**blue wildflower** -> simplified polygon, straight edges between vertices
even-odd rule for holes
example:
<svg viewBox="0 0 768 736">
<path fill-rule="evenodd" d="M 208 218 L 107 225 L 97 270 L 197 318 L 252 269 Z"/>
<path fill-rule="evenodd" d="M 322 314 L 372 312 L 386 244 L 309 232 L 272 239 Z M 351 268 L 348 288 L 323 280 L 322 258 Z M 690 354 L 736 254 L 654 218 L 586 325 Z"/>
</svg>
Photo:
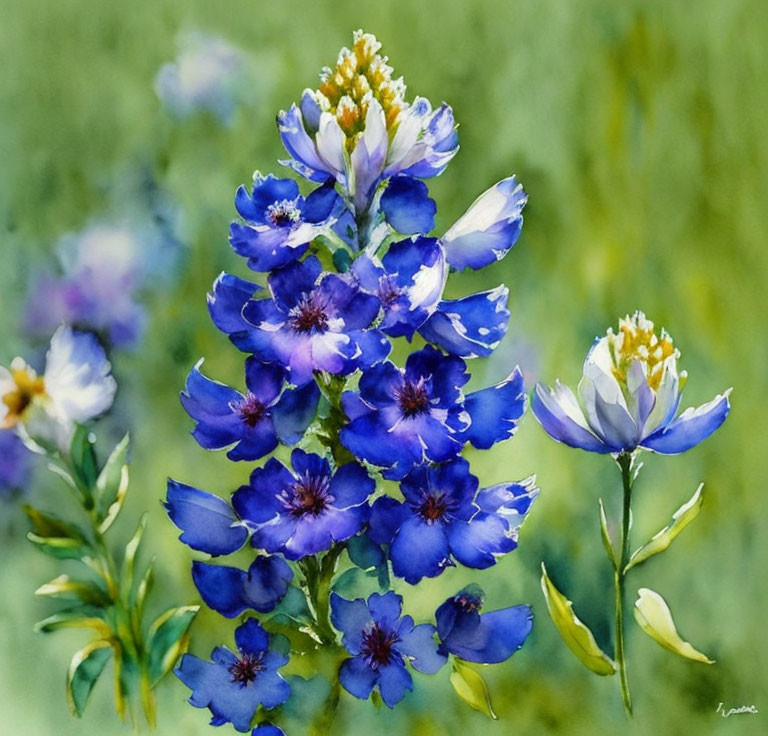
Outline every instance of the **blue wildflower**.
<svg viewBox="0 0 768 736">
<path fill-rule="evenodd" d="M 285 702 L 290 695 L 290 687 L 278 672 L 279 668 L 288 663 L 288 657 L 270 647 L 270 638 L 256 619 L 250 618 L 235 630 L 235 639 L 238 655 L 224 647 L 216 647 L 212 653 L 212 662 L 208 662 L 186 653 L 175 671 L 178 678 L 193 691 L 189 701 L 194 707 L 210 709 L 212 716 L 211 725 L 219 726 L 230 721 L 239 732 L 249 731 L 254 716 L 259 707 L 271 709 Z"/>
<path fill-rule="evenodd" d="M 451 462 L 436 466 L 417 466 L 401 482 L 400 486 L 404 499 L 403 503 L 387 496 L 378 498 L 372 508 L 369 535 L 374 542 L 388 545 L 394 574 L 412 584 L 418 583 L 422 578 L 438 576 L 455 559 L 465 566 L 481 569 L 494 565 L 498 557 L 516 547 L 516 526 L 512 530 L 507 519 L 493 510 L 483 510 L 477 501 L 478 479 L 471 474 L 466 460 L 459 458 Z"/>
<path fill-rule="evenodd" d="M 679 354 L 670 336 L 663 330 L 657 336 L 652 322 L 638 311 L 619 322 L 619 335 L 609 329 L 606 336 L 596 340 L 585 361 L 578 399 L 570 389 L 556 381 L 554 391 L 538 384 L 532 399 L 532 409 L 539 422 L 554 439 L 574 447 L 600 453 L 630 452 L 639 447 L 662 454 L 678 454 L 690 449 L 713 433 L 724 421 L 730 411 L 729 390 L 695 409 L 689 408 L 675 418 L 687 374 L 676 369 Z"/>
<path fill-rule="evenodd" d="M 426 462 L 444 462 L 457 456 L 467 441 L 484 448 L 510 437 L 514 432 L 525 406 L 521 372 L 517 369 L 504 381 L 495 386 L 464 396 L 462 388 L 469 378 L 464 361 L 457 357 L 444 355 L 430 345 L 408 357 L 404 371 L 387 361 L 364 372 L 359 382 L 359 394 L 346 391 L 342 398 L 342 405 L 351 422 L 340 433 L 341 443 L 359 458 L 388 469 L 385 474 L 389 477 L 400 478 L 413 466 Z"/>
<path fill-rule="evenodd" d="M 523 223 L 522 210 L 527 201 L 527 196 L 514 175 L 499 182 L 480 196 L 467 211 L 445 234 L 442 239 L 448 262 L 452 267 L 462 270 L 467 267 L 474 269 L 480 269 L 504 257 L 518 239 Z"/>
<path fill-rule="evenodd" d="M 327 459 L 296 449 L 291 454 L 292 472 L 275 458 L 270 459 L 263 468 L 256 468 L 251 475 L 250 484 L 239 489 L 232 495 L 232 504 L 239 517 L 253 533 L 252 545 L 272 553 L 283 553 L 288 559 L 295 560 L 327 550 L 333 542 L 340 542 L 350 538 L 362 529 L 369 516 L 368 498 L 375 489 L 375 484 L 362 466 L 354 462 L 343 465 L 333 472 Z"/>
<path fill-rule="evenodd" d="M 345 190 L 359 215 L 366 211 L 380 182 L 401 173 L 422 178 L 435 176 L 442 172 L 459 148 L 452 110 L 446 104 L 433 111 L 428 99 L 416 98 L 410 106 L 405 100 L 405 86 L 402 79 L 392 79 L 392 69 L 378 52 L 382 46 L 373 36 L 357 30 L 352 49 L 342 48 L 335 70 L 324 70 L 318 91 L 305 90 L 299 107 L 295 105 L 277 116 L 281 139 L 292 160 L 283 162 L 307 178 L 317 182 L 333 177 Z"/>
<path fill-rule="evenodd" d="M 243 526 L 238 524 L 238 519 L 227 502 L 215 495 L 176 481 L 168 479 L 166 500 L 163 504 L 171 520 L 182 532 L 179 540 L 192 548 L 215 556 L 229 554 L 241 548 L 247 540 L 248 532 Z"/>
<path fill-rule="evenodd" d="M 384 359 L 390 350 L 389 342 L 377 330 L 367 330 L 379 312 L 379 300 L 372 295 L 363 292 L 349 280 L 335 274 L 324 274 L 317 258 L 312 256 L 301 262 L 293 263 L 269 275 L 270 298 L 248 301 L 243 310 L 243 316 L 251 325 L 249 331 L 231 337 L 240 349 L 252 353 L 265 362 L 278 362 L 288 369 L 291 382 L 300 386 L 312 380 L 314 371 L 325 371 L 331 374 L 347 374 L 359 367 L 366 367 Z"/>
<path fill-rule="evenodd" d="M 208 607 L 228 618 L 233 618 L 250 609 L 263 613 L 271 612 L 284 596 L 293 577 L 293 572 L 287 563 L 280 557 L 264 555 L 256 557 L 247 572 L 235 567 L 213 565 L 197 561 L 193 562 L 192 573 L 193 580 L 201 596 Z"/>
<path fill-rule="evenodd" d="M 362 599 L 347 600 L 335 593 L 331 594 L 331 620 L 335 628 L 341 632 L 343 645 L 352 656 L 342 662 L 339 673 L 339 681 L 346 690 L 356 697 L 366 700 L 377 685 L 384 703 L 392 709 L 405 695 L 406 690 L 412 690 L 412 678 L 405 665 L 408 661 L 413 668 L 426 674 L 434 674 L 446 663 L 446 656 L 440 653 L 434 639 L 435 628 L 430 624 L 414 625 L 411 616 L 401 616 L 402 597 L 390 591 L 383 595 L 374 592 L 366 602 Z"/>
<path fill-rule="evenodd" d="M 181 401 L 188 414 L 197 422 L 192 434 L 202 447 L 210 450 L 232 446 L 226 455 L 232 460 L 256 460 L 272 452 L 280 442 L 292 444 L 298 441 L 314 417 L 319 399 L 319 390 L 314 383 L 298 389 L 283 389 L 286 371 L 279 365 L 262 363 L 254 358 L 248 358 L 245 367 L 246 394 L 207 378 L 199 370 L 201 360 L 188 376 L 185 391 L 181 395 Z"/>
<path fill-rule="evenodd" d="M 298 185 L 292 179 L 279 179 L 270 174 L 265 177 L 256 171 L 251 194 L 242 186 L 238 188 L 235 199 L 235 205 L 239 215 L 245 220 L 245 224 L 235 222 L 230 225 L 230 242 L 235 252 L 248 258 L 248 266 L 255 271 L 270 271 L 284 266 L 302 256 L 314 238 L 328 231 L 333 222 L 332 214 L 343 209 L 343 203 L 333 187 L 332 182 L 318 187 L 306 199 L 300 195 Z"/>
<path fill-rule="evenodd" d="M 455 655 L 466 661 L 487 664 L 503 662 L 521 648 L 532 629 L 533 617 L 530 606 L 520 605 L 480 614 L 484 599 L 483 591 L 477 585 L 470 585 L 445 601 L 436 611 L 437 632 L 441 642 L 441 650 Z"/>
</svg>

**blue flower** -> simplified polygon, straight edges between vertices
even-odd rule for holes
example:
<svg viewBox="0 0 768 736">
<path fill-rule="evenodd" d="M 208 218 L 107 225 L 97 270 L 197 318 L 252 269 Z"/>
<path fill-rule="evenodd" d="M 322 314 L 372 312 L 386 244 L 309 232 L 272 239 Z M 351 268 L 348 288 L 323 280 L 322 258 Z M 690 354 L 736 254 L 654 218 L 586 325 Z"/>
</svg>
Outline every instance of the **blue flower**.
<svg viewBox="0 0 768 736">
<path fill-rule="evenodd" d="M 247 332 L 232 338 L 241 350 L 249 351 L 265 362 L 278 362 L 288 369 L 291 382 L 300 386 L 312 380 L 314 371 L 325 371 L 332 374 L 347 374 L 359 367 L 366 367 L 384 359 L 390 350 L 389 342 L 377 330 L 365 330 L 379 313 L 379 300 L 337 274 L 326 274 L 321 277 L 322 270 L 318 259 L 313 256 L 300 263 L 293 263 L 269 275 L 270 299 L 251 300 L 244 307 L 243 316 L 252 325 Z"/>
<path fill-rule="evenodd" d="M 286 736 L 285 732 L 282 729 L 275 725 L 270 723 L 262 723 L 253 729 L 251 736 Z"/>
<path fill-rule="evenodd" d="M 419 329 L 420 334 L 428 341 L 441 347 L 448 352 L 465 358 L 488 357 L 497 346 L 506 333 L 510 314 L 507 305 L 509 291 L 506 286 L 500 286 L 495 289 L 470 295 L 459 299 L 440 301 L 434 311 Z"/>
<path fill-rule="evenodd" d="M 315 189 L 306 199 L 300 195 L 298 185 L 292 179 L 279 179 L 270 174 L 266 178 L 256 171 L 251 194 L 242 186 L 238 188 L 235 200 L 236 209 L 247 224 L 232 223 L 230 227 L 230 242 L 235 252 L 248 258 L 248 266 L 255 271 L 269 271 L 280 268 L 301 257 L 306 251 L 311 240 L 328 231 L 335 219 L 331 217 L 335 211 L 341 214 L 343 203 L 330 182 Z"/>
<path fill-rule="evenodd" d="M 280 442 L 292 444 L 298 441 L 314 417 L 319 399 L 319 390 L 315 384 L 308 384 L 302 388 L 282 390 L 285 377 L 285 370 L 279 365 L 262 363 L 250 357 L 245 366 L 247 393 L 243 394 L 223 384 L 210 380 L 199 371 L 200 362 L 189 374 L 181 401 L 188 414 L 197 422 L 192 434 L 204 449 L 219 449 L 232 446 L 226 455 L 232 460 L 256 460 L 272 452 Z"/>
<path fill-rule="evenodd" d="M 436 611 L 437 632 L 441 642 L 441 650 L 452 653 L 464 660 L 483 664 L 502 663 L 521 648 L 532 629 L 533 617 L 530 605 L 520 605 L 480 614 L 484 599 L 483 591 L 477 585 L 471 585 L 445 601 Z"/>
<path fill-rule="evenodd" d="M 689 408 L 675 418 L 687 374 L 676 369 L 679 355 L 670 336 L 663 330 L 657 336 L 652 322 L 640 311 L 620 321 L 618 335 L 609 329 L 606 336 L 596 340 L 585 361 L 578 399 L 570 389 L 556 381 L 554 391 L 538 384 L 532 399 L 532 409 L 539 422 L 554 439 L 574 447 L 600 453 L 630 452 L 642 448 L 662 454 L 679 454 L 693 447 L 713 433 L 724 421 L 730 411 L 729 390 L 695 409 Z"/>
<path fill-rule="evenodd" d="M 235 639 L 238 655 L 224 647 L 216 647 L 212 653 L 212 662 L 208 662 L 186 653 L 175 671 L 178 678 L 193 691 L 189 701 L 194 707 L 210 709 L 212 716 L 211 725 L 219 726 L 230 721 L 237 731 L 245 732 L 249 730 L 254 716 L 260 705 L 269 710 L 285 702 L 290 695 L 290 687 L 278 672 L 279 668 L 288 663 L 288 657 L 270 647 L 269 637 L 257 620 L 251 617 L 235 630 Z"/>
<path fill-rule="evenodd" d="M 22 490 L 27 489 L 32 471 L 32 462 L 34 455 L 24 445 L 22 441 L 15 432 L 0 429 L 0 496 Z"/>
<path fill-rule="evenodd" d="M 435 238 L 417 237 L 392 244 L 380 262 L 376 259 L 364 254 L 357 258 L 352 267 L 352 273 L 364 290 L 377 296 L 383 308 L 383 318 L 378 326 L 380 330 L 393 337 L 406 336 L 409 340 L 435 309 L 442 295 L 447 277 L 447 267 L 443 249 Z"/>
<path fill-rule="evenodd" d="M 476 500 L 478 481 L 469 471 L 469 464 L 462 457 L 443 465 L 415 467 L 401 482 L 400 487 L 405 500 L 401 502 L 386 496 L 377 499 L 372 509 L 369 536 L 377 544 L 389 544 L 389 553 L 394 574 L 412 584 L 418 583 L 422 578 L 437 576 L 456 559 L 465 566 L 481 569 L 494 565 L 499 557 L 512 549 L 510 524 L 502 515 L 481 509 Z"/>
<path fill-rule="evenodd" d="M 368 519 L 369 509 L 367 499 L 375 489 L 375 483 L 361 466 L 354 462 L 343 465 L 332 472 L 329 462 L 318 455 L 297 449 L 291 455 L 292 472 L 275 458 L 270 459 L 263 468 L 258 468 L 251 473 L 250 484 L 242 487 L 233 494 L 232 504 L 239 517 L 253 531 L 252 545 L 272 553 L 283 553 L 288 559 L 295 560 L 327 550 L 333 542 L 344 541 L 359 532 Z"/>
<path fill-rule="evenodd" d="M 241 525 L 228 503 L 219 497 L 179 482 L 169 479 L 167 487 L 167 496 L 164 505 L 173 523 L 183 531 L 179 540 L 192 548 L 215 556 L 229 554 L 238 550 L 244 545 L 248 535 L 247 530 Z"/>
<path fill-rule="evenodd" d="M 519 529 L 526 517 L 533 502 L 539 494 L 540 490 L 535 484 L 535 476 L 520 481 L 503 483 L 479 490 L 475 502 L 482 512 L 495 515 L 502 520 L 505 530 L 505 537 L 501 542 L 499 547 L 500 553 L 507 553 L 517 548 Z"/>
<path fill-rule="evenodd" d="M 412 690 L 412 678 L 405 665 L 408 661 L 413 668 L 426 674 L 434 674 L 446 663 L 446 656 L 439 652 L 434 638 L 435 628 L 430 624 L 414 625 L 411 616 L 401 616 L 402 597 L 390 591 L 383 595 L 374 592 L 366 602 L 362 599 L 347 600 L 335 593 L 331 593 L 331 620 L 335 628 L 341 632 L 343 645 L 352 656 L 342 662 L 339 673 L 339 681 L 345 689 L 357 698 L 367 699 L 377 685 L 382 699 L 392 709 L 405 695 L 406 690 Z"/>
<path fill-rule="evenodd" d="M 293 577 L 293 571 L 283 559 L 275 556 L 258 556 L 250 566 L 247 572 L 233 567 L 213 565 L 197 561 L 193 562 L 192 573 L 193 580 L 201 596 L 208 607 L 228 618 L 233 618 L 250 609 L 263 613 L 271 612 L 284 596 Z"/>
<path fill-rule="evenodd" d="M 522 210 L 527 201 L 527 196 L 514 175 L 499 182 L 480 196 L 467 211 L 445 234 L 442 239 L 446 252 L 448 263 L 459 270 L 466 268 L 479 269 L 503 258 L 517 241 L 523 224 Z"/>
<path fill-rule="evenodd" d="M 341 405 L 351 422 L 340 432 L 341 441 L 356 457 L 388 469 L 384 474 L 391 478 L 402 478 L 412 466 L 427 462 L 443 462 L 458 456 L 467 441 L 484 449 L 513 435 L 525 406 L 521 372 L 516 368 L 510 376 L 498 385 L 463 396 L 462 387 L 469 378 L 464 361 L 457 357 L 444 355 L 430 345 L 410 355 L 403 371 L 387 361 L 364 372 L 359 384 L 359 394 L 344 392 Z"/>
<path fill-rule="evenodd" d="M 278 114 L 278 126 L 282 142 L 292 159 L 282 162 L 310 180 L 322 181 L 331 176 L 344 188 L 358 215 L 367 211 L 379 182 L 400 173 L 425 178 L 440 174 L 459 149 L 452 109 L 445 104 L 434 112 L 428 100 L 417 97 L 410 106 L 404 99 L 405 87 L 402 79 L 392 79 L 392 69 L 378 52 L 382 46 L 372 35 L 356 31 L 352 49 L 342 48 L 335 69 L 324 70 L 318 91 L 305 90 L 300 104 Z"/>
</svg>

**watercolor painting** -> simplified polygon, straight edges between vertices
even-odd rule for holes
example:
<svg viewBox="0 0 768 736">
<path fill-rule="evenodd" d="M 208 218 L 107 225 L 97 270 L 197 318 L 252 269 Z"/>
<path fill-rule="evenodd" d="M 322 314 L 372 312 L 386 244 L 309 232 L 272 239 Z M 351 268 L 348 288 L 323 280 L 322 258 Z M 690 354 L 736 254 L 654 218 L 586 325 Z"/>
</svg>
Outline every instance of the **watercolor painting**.
<svg viewBox="0 0 768 736">
<path fill-rule="evenodd" d="M 761 296 L 767 276 L 768 151 L 763 133 L 768 97 L 762 78 L 768 11 L 752 0 L 693 9 L 661 3 L 377 3 L 209 4 L 176 0 L 130 7 L 43 1 L 6 7 L 2 31 L 3 267 L 0 284 L 0 534 L 3 545 L 0 731 L 13 734 L 240 733 L 261 736 L 661 733 L 762 734 L 766 667 L 764 540 L 766 340 Z"/>
</svg>

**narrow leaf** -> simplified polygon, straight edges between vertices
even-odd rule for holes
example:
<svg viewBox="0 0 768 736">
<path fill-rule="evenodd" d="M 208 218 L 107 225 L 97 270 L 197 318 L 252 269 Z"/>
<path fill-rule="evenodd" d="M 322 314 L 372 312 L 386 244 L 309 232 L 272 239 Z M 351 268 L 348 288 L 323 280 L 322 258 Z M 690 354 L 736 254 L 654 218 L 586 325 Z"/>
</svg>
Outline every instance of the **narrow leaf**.
<svg viewBox="0 0 768 736">
<path fill-rule="evenodd" d="M 703 502 L 703 483 L 701 483 L 690 500 L 678 509 L 674 514 L 671 523 L 660 531 L 650 540 L 632 554 L 624 572 L 668 548 L 672 542 L 698 515 Z"/>
<path fill-rule="evenodd" d="M 107 639 L 112 635 L 112 631 L 107 623 L 100 617 L 104 611 L 90 606 L 86 606 L 60 611 L 34 625 L 34 630 L 38 633 L 46 633 L 63 628 L 86 628 L 96 631 L 103 638 Z"/>
<path fill-rule="evenodd" d="M 71 579 L 68 575 L 64 574 L 41 586 L 35 591 L 35 595 L 48 596 L 56 598 L 73 599 L 80 600 L 84 603 L 100 607 L 108 606 L 111 601 L 106 591 L 94 582 Z"/>
<path fill-rule="evenodd" d="M 189 639 L 187 632 L 195 616 L 199 610 L 199 606 L 186 606 L 170 609 L 156 619 L 149 628 L 147 639 L 147 648 L 149 652 L 149 661 L 148 670 L 151 686 L 154 687 L 172 668 L 178 658 L 186 649 Z"/>
<path fill-rule="evenodd" d="M 127 467 L 126 463 L 130 440 L 130 435 L 126 434 L 113 450 L 98 476 L 96 483 L 96 507 L 100 518 L 104 518 L 108 515 L 110 508 L 116 500 L 125 493 L 124 486 L 127 486 Z"/>
<path fill-rule="evenodd" d="M 67 679 L 67 699 L 72 713 L 78 717 L 82 716 L 89 696 L 95 684 L 102 672 L 111 654 L 112 648 L 110 642 L 99 639 L 93 641 L 75 654 L 70 664 Z"/>
<path fill-rule="evenodd" d="M 452 672 L 450 676 L 450 682 L 458 696 L 474 709 L 495 720 L 497 716 L 493 710 L 487 685 L 481 675 L 462 661 L 458 659 L 454 659 Z"/>
<path fill-rule="evenodd" d="M 136 557 L 147 522 L 148 514 L 145 512 L 142 516 L 135 532 L 133 536 L 126 546 L 122 567 L 121 584 L 121 589 L 124 596 L 128 597 L 133 588 L 134 570 Z"/>
<path fill-rule="evenodd" d="M 22 508 L 25 513 L 32 523 L 33 531 L 37 536 L 47 538 L 67 538 L 76 540 L 80 542 L 85 542 L 86 538 L 84 533 L 77 525 L 64 521 L 56 516 L 39 510 L 29 505 L 23 505 Z"/>
<path fill-rule="evenodd" d="M 128 488 L 129 482 L 129 469 L 127 465 L 123 465 L 120 471 L 120 481 L 115 498 L 107 510 L 99 527 L 99 532 L 103 534 L 107 531 L 117 517 L 124 503 Z"/>
<path fill-rule="evenodd" d="M 90 547 L 75 539 L 64 537 L 42 537 L 30 531 L 27 535 L 28 540 L 37 546 L 39 550 L 53 557 L 60 559 L 80 559 L 90 551 Z"/>
<path fill-rule="evenodd" d="M 134 628 L 138 634 L 140 631 L 140 624 L 142 619 L 147 597 L 152 586 L 154 578 L 154 568 L 156 561 L 156 557 L 153 557 L 148 564 L 142 577 L 136 589 L 135 596 L 132 597 L 131 614 L 134 620 Z"/>
<path fill-rule="evenodd" d="M 81 424 L 77 424 L 70 445 L 70 455 L 75 472 L 83 490 L 90 496 L 96 479 L 98 467 L 95 449 L 95 437 L 89 428 Z"/>
<path fill-rule="evenodd" d="M 638 592 L 638 597 L 633 610 L 636 621 L 647 634 L 663 647 L 683 657 L 700 662 L 710 664 L 715 662 L 701 652 L 695 649 L 691 644 L 680 637 L 676 629 L 670 610 L 662 596 L 648 588 L 640 588 Z"/>
<path fill-rule="evenodd" d="M 619 564 L 616 558 L 616 552 L 608 528 L 606 515 L 602 499 L 599 499 L 599 509 L 602 541 L 609 558 L 613 565 L 614 569 L 618 568 Z"/>
<path fill-rule="evenodd" d="M 616 674 L 616 665 L 598 646 L 591 631 L 573 612 L 572 603 L 558 591 L 548 576 L 544 565 L 542 562 L 542 586 L 551 618 L 566 644 L 582 663 L 589 669 L 599 675 L 605 676 Z"/>
</svg>

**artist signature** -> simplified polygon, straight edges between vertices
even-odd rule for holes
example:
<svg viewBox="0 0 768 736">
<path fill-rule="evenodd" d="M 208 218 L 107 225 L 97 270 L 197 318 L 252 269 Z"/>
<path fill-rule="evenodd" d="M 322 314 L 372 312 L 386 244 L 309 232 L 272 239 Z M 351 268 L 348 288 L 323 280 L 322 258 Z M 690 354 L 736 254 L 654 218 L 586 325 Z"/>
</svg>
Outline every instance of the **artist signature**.
<svg viewBox="0 0 768 736">
<path fill-rule="evenodd" d="M 724 719 L 736 714 L 758 714 L 758 709 L 753 705 L 745 705 L 735 708 L 725 709 L 722 702 L 720 702 L 717 707 L 716 712 L 720 714 Z"/>
</svg>

